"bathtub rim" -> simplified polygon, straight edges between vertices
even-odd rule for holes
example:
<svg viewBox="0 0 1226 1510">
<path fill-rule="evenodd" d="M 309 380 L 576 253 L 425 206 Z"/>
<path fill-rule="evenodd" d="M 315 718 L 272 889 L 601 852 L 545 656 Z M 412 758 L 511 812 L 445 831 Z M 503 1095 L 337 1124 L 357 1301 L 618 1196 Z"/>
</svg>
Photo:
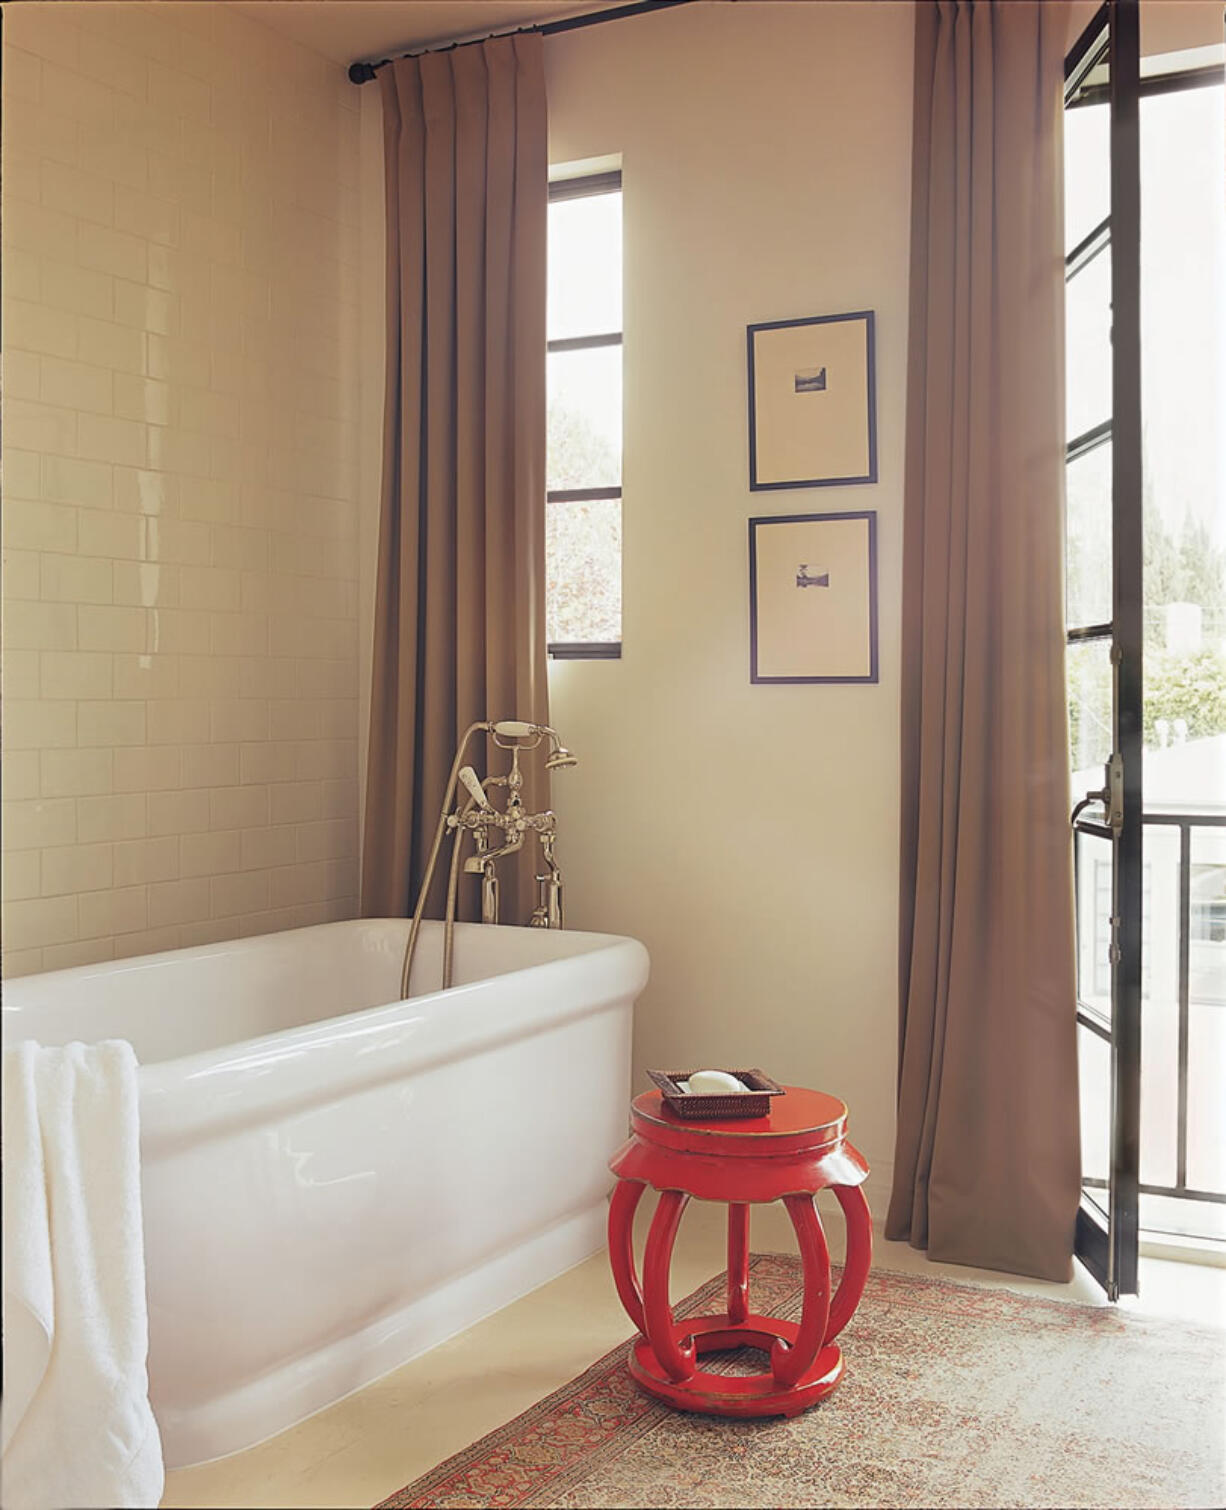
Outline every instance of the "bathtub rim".
<svg viewBox="0 0 1226 1510">
<path fill-rule="evenodd" d="M 578 947 L 566 954 L 448 988 L 293 1025 L 170 1058 L 139 1062 L 142 1159 L 159 1159 L 282 1116 L 291 1116 L 325 1099 L 339 1099 L 482 1052 L 636 1000 L 647 983 L 650 961 L 643 943 L 625 936 L 566 930 Z M 173 959 L 213 957 L 307 930 L 287 931 L 49 972 L 30 978 L 65 985 Z M 508 988 L 527 993 L 534 999 L 515 1013 L 491 1018 L 487 1009 Z M 314 932 L 392 922 L 407 931 L 406 919 L 359 919 L 308 926 Z M 37 1014 L 38 1002 L 4 1009 L 4 1043 L 19 1042 L 9 1031 L 23 1013 Z M 396 1053 L 363 1057 L 374 1035 L 383 1035 Z M 503 926 L 498 931 L 519 936 L 527 930 Z M 459 930 L 484 929 L 492 925 L 459 924 Z"/>
<path fill-rule="evenodd" d="M 204 944 L 191 945 L 7 977 L 3 969 L 4 949 L 0 946 L 0 1030 L 8 1023 L 10 1014 L 19 1014 L 33 1008 L 9 1005 L 4 999 L 9 990 L 29 987 L 40 989 L 49 981 L 73 982 L 117 974 L 162 963 L 176 957 L 215 958 L 243 952 L 268 940 L 280 941 L 307 934 L 315 935 L 340 930 L 355 931 L 384 924 L 404 929 L 406 943 L 409 918 L 379 916 L 340 919 L 230 938 Z M 640 942 L 628 936 L 579 929 L 537 930 L 516 925 L 458 922 L 455 926 L 460 937 L 470 928 L 495 929 L 506 934 L 549 933 L 563 932 L 570 939 L 596 941 L 591 946 L 558 957 L 563 959 L 591 953 L 606 945 L 625 941 Z M 441 928 L 442 920 L 424 919 L 423 931 Z M 404 998 L 408 1000 L 419 1000 L 432 993 L 424 993 L 421 997 Z"/>
</svg>

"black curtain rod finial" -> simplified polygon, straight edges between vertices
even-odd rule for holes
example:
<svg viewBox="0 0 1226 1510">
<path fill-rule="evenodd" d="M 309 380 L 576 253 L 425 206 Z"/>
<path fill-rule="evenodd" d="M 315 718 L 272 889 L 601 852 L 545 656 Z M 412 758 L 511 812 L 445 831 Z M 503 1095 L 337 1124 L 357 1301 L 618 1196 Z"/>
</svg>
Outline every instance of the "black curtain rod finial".
<svg viewBox="0 0 1226 1510">
<path fill-rule="evenodd" d="M 376 76 L 376 70 L 372 64 L 365 62 L 353 62 L 348 69 L 348 76 L 351 82 L 356 85 L 361 85 L 374 80 Z"/>
</svg>

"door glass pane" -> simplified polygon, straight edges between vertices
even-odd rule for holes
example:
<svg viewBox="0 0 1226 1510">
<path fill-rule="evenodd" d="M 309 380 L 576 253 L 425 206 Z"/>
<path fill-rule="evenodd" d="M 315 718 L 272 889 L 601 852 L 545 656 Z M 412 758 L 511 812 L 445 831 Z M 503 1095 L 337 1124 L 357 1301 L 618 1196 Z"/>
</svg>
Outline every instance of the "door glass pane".
<svg viewBox="0 0 1226 1510">
<path fill-rule="evenodd" d="M 1192 829 L 1191 844 L 1189 982 L 1190 1000 L 1199 1004 L 1226 1007 L 1226 829 L 1203 827 Z"/>
<path fill-rule="evenodd" d="M 1081 1145 L 1083 1179 L 1107 1181 L 1109 1173 L 1109 1140 L 1111 1113 L 1111 1082 L 1110 1045 L 1096 1033 L 1078 1023 Z M 1106 1191 L 1090 1185 L 1085 1192 L 1102 1210 L 1106 1210 Z"/>
<path fill-rule="evenodd" d="M 1222 85 L 1147 97 L 1141 103 L 1142 398 L 1144 467 L 1145 797 L 1147 810 L 1221 811 L 1226 802 L 1226 427 L 1226 197 L 1222 194 L 1222 165 L 1226 158 L 1226 102 Z"/>
<path fill-rule="evenodd" d="M 546 605 L 547 639 L 549 643 L 600 643 L 621 642 L 621 499 L 585 501 L 552 501 L 546 509 L 547 600 Z"/>
<path fill-rule="evenodd" d="M 620 486 L 621 474 L 622 420 L 622 354 L 619 346 L 550 353 L 547 359 L 548 399 L 547 490 Z"/>
<path fill-rule="evenodd" d="M 1188 1182 L 1191 1187 L 1226 1193 L 1226 917 L 1226 828 L 1199 828 L 1192 831 L 1189 934 Z"/>
<path fill-rule="evenodd" d="M 1176 1197 L 1141 1193 L 1139 1203 L 1140 1226 L 1143 1232 L 1156 1235 L 1171 1234 L 1212 1241 L 1219 1243 L 1226 1241 L 1226 1205 Z"/>
<path fill-rule="evenodd" d="M 1107 1020 L 1111 1015 L 1111 969 L 1109 955 L 1111 940 L 1110 922 L 1112 897 L 1112 842 L 1097 835 L 1079 831 L 1076 835 L 1077 853 L 1076 929 L 1077 935 L 1077 985 L 1079 1001 Z"/>
<path fill-rule="evenodd" d="M 617 332 L 622 329 L 622 196 L 619 191 L 551 202 L 548 223 L 548 340 Z"/>
<path fill-rule="evenodd" d="M 1065 249 L 1066 255 L 1110 214 L 1110 168 L 1109 111 L 1106 102 L 1066 109 L 1064 116 L 1065 153 Z M 1096 79 L 1106 82 L 1106 64 L 1094 73 Z"/>
<path fill-rule="evenodd" d="M 1104 639 L 1071 644 L 1066 651 L 1073 797 L 1077 801 L 1088 790 L 1101 788 L 1103 784 L 1103 767 L 1112 751 L 1112 669 L 1110 659 L 1110 641 Z"/>
<path fill-rule="evenodd" d="M 1066 620 L 1068 627 L 1083 627 L 1112 621 L 1112 448 L 1109 441 L 1071 461 L 1066 470 Z"/>
<path fill-rule="evenodd" d="M 1174 1184 L 1177 1172 L 1179 993 L 1179 830 L 1170 825 L 1146 825 L 1143 838 L 1142 938 L 1141 1134 L 1140 1179 L 1151 1184 Z"/>
<path fill-rule="evenodd" d="M 1066 286 L 1066 415 L 1067 439 L 1071 441 L 1112 416 L 1111 277 L 1110 249 L 1106 248 L 1070 278 Z"/>
</svg>

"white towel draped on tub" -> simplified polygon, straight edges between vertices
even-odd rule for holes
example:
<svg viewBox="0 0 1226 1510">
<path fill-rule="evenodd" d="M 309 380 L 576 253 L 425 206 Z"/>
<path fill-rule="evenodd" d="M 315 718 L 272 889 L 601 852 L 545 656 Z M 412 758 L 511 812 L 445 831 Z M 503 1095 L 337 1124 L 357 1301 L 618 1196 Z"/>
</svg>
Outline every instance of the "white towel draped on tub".
<svg viewBox="0 0 1226 1510">
<path fill-rule="evenodd" d="M 158 1504 L 165 1483 L 160 1438 L 148 1399 L 146 1302 L 140 1184 L 137 1061 L 129 1043 L 113 1042 L 50 1048 L 24 1042 L 3 1052 L 3 1236 L 4 1398 L 0 1435 L 0 1502 L 6 1510 L 59 1510 L 63 1507 L 150 1507 Z"/>
</svg>

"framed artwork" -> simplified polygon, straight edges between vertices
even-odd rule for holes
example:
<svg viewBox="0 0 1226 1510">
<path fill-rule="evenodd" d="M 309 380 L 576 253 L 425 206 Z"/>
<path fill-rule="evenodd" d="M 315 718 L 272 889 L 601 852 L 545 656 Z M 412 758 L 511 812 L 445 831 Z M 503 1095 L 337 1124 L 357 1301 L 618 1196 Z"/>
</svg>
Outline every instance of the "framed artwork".
<svg viewBox="0 0 1226 1510">
<path fill-rule="evenodd" d="M 850 513 L 762 517 L 749 519 L 751 683 L 877 683 L 878 675 L 876 552 L 876 511 Z"/>
<path fill-rule="evenodd" d="M 760 490 L 870 483 L 877 481 L 875 400 L 874 311 L 859 312 L 753 325 L 747 327 L 750 489 Z"/>
</svg>

